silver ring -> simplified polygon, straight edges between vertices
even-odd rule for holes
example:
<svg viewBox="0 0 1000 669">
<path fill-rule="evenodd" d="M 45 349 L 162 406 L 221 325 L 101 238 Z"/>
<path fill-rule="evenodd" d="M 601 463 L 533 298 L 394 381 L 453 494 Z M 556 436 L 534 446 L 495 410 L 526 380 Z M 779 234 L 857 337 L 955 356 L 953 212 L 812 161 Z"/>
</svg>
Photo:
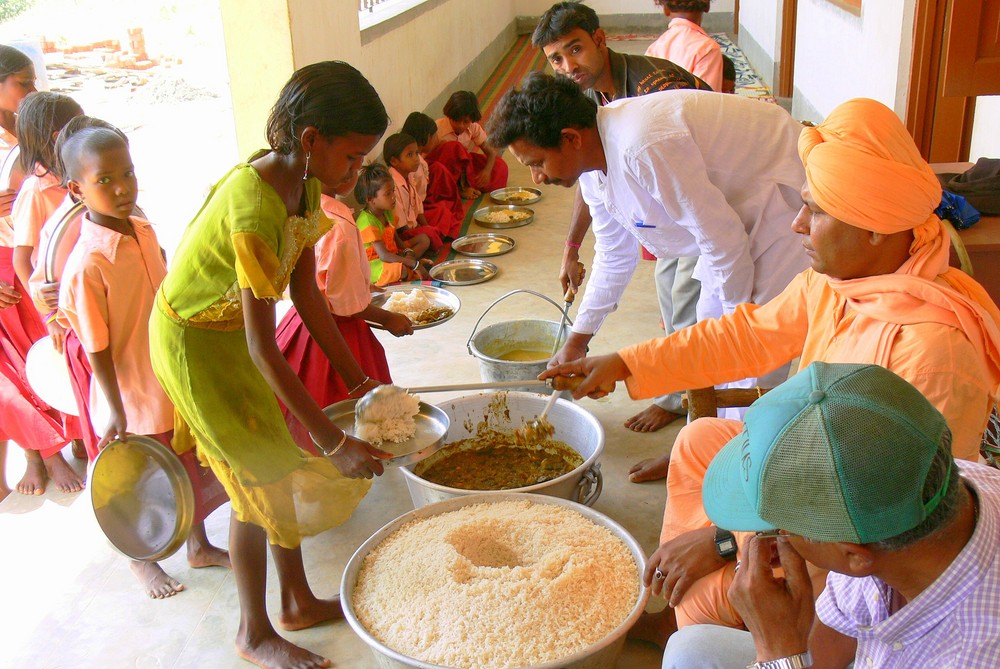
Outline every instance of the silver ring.
<svg viewBox="0 0 1000 669">
<path fill-rule="evenodd" d="M 654 578 L 658 580 L 662 580 L 665 576 L 663 572 L 658 568 L 656 568 L 654 574 Z"/>
</svg>

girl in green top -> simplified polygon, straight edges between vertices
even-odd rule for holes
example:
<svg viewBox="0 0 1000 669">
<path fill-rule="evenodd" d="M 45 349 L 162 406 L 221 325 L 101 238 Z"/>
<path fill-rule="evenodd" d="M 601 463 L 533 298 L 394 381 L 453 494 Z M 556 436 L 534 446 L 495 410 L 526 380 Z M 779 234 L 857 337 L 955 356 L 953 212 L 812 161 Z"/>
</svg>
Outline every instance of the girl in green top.
<svg viewBox="0 0 1000 669">
<path fill-rule="evenodd" d="M 236 642 L 238 655 L 263 667 L 307 669 L 329 666 L 329 660 L 294 645 L 277 634 L 266 613 L 266 542 L 270 542 L 281 586 L 280 626 L 293 631 L 342 616 L 339 599 L 321 600 L 314 595 L 306 579 L 300 549 L 301 540 L 346 521 L 369 488 L 371 476 L 384 472 L 378 458 L 390 456 L 334 427 L 288 365 L 275 343 L 275 303 L 287 287 L 305 325 L 356 398 L 376 385 L 361 370 L 342 339 L 315 280 L 314 244 L 332 225 L 319 208 L 322 183 L 332 187 L 352 179 L 387 127 L 388 117 L 376 92 L 357 70 L 342 62 L 321 62 L 299 69 L 284 87 L 268 119 L 267 136 L 271 149 L 234 168 L 215 186 L 179 244 L 150 321 L 151 360 L 158 379 L 196 437 L 199 453 L 228 491 L 233 507 L 229 546 L 242 615 Z M 306 426 L 324 458 L 302 452 L 288 433 L 278 399 Z"/>
</svg>

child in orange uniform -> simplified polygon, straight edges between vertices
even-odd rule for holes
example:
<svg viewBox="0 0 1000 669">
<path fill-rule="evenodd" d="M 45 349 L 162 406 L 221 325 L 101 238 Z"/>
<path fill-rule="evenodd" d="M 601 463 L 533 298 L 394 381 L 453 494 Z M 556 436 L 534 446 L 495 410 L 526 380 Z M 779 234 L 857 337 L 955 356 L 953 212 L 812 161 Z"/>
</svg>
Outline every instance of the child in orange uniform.
<svg viewBox="0 0 1000 669">
<path fill-rule="evenodd" d="M 169 446 L 174 432 L 174 408 L 154 376 L 150 360 L 148 326 L 156 292 L 167 271 L 155 233 L 147 220 L 131 215 L 139 192 L 126 138 L 120 131 L 103 128 L 84 128 L 60 143 L 60 154 L 67 173 L 67 184 L 72 194 L 88 208 L 77 243 L 66 264 L 60 288 L 60 313 L 79 338 L 110 407 L 110 420 L 105 428 L 98 427 L 101 448 L 114 438 L 125 440 L 127 431 L 154 437 Z M 209 543 L 202 520 L 226 498 L 216 496 L 210 509 L 200 504 L 188 542 L 188 560 L 193 567 L 230 566 L 228 554 Z M 184 587 L 164 572 L 157 563 L 133 560 L 130 567 L 150 598 L 171 597 Z M 184 455 L 190 460 L 195 456 L 189 449 Z"/>
<path fill-rule="evenodd" d="M 419 162 L 418 167 L 409 177 L 423 203 L 425 214 L 429 222 L 437 227 L 442 227 L 435 221 L 436 217 L 456 220 L 460 229 L 465 216 L 465 208 L 460 192 L 458 180 L 454 178 L 445 165 L 438 161 L 430 162 L 427 157 L 440 143 L 437 133 L 437 124 L 432 118 L 420 112 L 412 112 L 404 122 L 401 132 L 414 138 L 417 142 Z"/>
<path fill-rule="evenodd" d="M 457 236 L 462 222 L 456 219 L 446 210 L 439 206 L 433 207 L 431 213 L 434 217 L 434 223 L 431 222 L 425 207 L 422 194 L 418 190 L 414 178 L 419 172 L 422 160 L 419 154 L 416 139 L 404 133 L 397 133 L 388 137 L 383 144 L 383 159 L 394 181 L 396 205 L 394 211 L 395 224 L 403 239 L 409 239 L 418 234 L 426 234 L 430 241 L 430 250 L 436 252 L 445 244 L 445 238 L 451 239 Z"/>
<path fill-rule="evenodd" d="M 370 282 L 378 286 L 385 286 L 396 282 L 429 279 L 428 272 L 420 260 L 429 247 L 430 241 L 426 235 L 419 234 L 406 241 L 401 238 L 395 226 L 393 211 L 395 207 L 395 187 L 388 169 L 380 163 L 373 163 L 362 167 L 354 193 L 357 201 L 365 207 L 356 219 L 370 264 Z"/>
<path fill-rule="evenodd" d="M 317 282 L 327 301 L 337 327 L 362 371 L 371 379 L 384 383 L 392 383 L 385 352 L 368 323 L 375 323 L 397 337 L 413 333 L 412 324 L 406 316 L 375 307 L 371 302 L 370 267 L 362 239 L 351 209 L 335 197 L 351 192 L 358 180 L 355 172 L 349 179 L 332 188 L 325 185 L 320 205 L 334 226 L 315 245 Z M 353 391 L 336 372 L 323 352 L 309 333 L 297 310 L 293 307 L 286 314 L 276 330 L 277 344 L 290 366 L 319 406 L 325 407 L 349 397 Z M 318 455 L 307 428 L 282 404 L 282 411 L 291 434 L 300 447 Z"/>
<path fill-rule="evenodd" d="M 441 143 L 428 158 L 429 162 L 436 160 L 443 162 L 453 174 L 462 180 L 462 198 L 473 199 L 482 193 L 505 187 L 508 181 L 508 166 L 487 140 L 486 132 L 479 122 L 482 117 L 476 97 L 471 91 L 457 91 L 450 96 L 443 109 L 445 116 L 437 120 L 438 136 Z M 460 145 L 465 151 L 459 151 L 454 143 Z"/>
<path fill-rule="evenodd" d="M 19 163 L 27 175 L 15 200 L 11 216 L 13 224 L 13 265 L 19 284 L 26 289 L 36 262 L 39 231 L 47 220 L 66 198 L 66 189 L 62 186 L 54 147 L 57 135 L 69 120 L 83 112 L 80 106 L 68 96 L 47 92 L 35 92 L 24 98 L 19 108 L 16 127 L 20 150 Z M 61 450 L 69 440 L 80 436 L 79 420 L 75 418 L 45 407 L 57 423 L 61 442 L 39 449 L 30 441 L 23 445 L 28 468 L 17 489 L 24 494 L 39 494 L 44 490 L 47 479 L 51 479 L 61 492 L 77 492 L 83 489 L 83 481 L 62 457 Z M 48 332 L 57 351 L 63 351 L 65 329 L 54 320 L 54 312 L 48 315 L 41 327 L 42 319 L 24 290 L 23 318 L 25 331 L 33 331 L 28 347 Z"/>
</svg>

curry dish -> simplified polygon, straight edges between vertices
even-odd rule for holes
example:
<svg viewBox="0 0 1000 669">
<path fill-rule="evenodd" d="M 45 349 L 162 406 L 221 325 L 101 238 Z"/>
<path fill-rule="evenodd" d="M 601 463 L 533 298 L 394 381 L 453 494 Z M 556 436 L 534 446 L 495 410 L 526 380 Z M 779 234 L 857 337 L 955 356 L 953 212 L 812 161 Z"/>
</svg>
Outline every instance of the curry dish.
<svg viewBox="0 0 1000 669">
<path fill-rule="evenodd" d="M 583 458 L 576 451 L 563 442 L 548 440 L 534 446 L 517 446 L 513 434 L 495 432 L 486 436 L 482 435 L 450 444 L 432 457 L 418 464 L 413 473 L 428 481 L 448 487 L 470 490 L 504 490 L 524 487 L 551 480 L 568 473 L 583 464 Z"/>
</svg>

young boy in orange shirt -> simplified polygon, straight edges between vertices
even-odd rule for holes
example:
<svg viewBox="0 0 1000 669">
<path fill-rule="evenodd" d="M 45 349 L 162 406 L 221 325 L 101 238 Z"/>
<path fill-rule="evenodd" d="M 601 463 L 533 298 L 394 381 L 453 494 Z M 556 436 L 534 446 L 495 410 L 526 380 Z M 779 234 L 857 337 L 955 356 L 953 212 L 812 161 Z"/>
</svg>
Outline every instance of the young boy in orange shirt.
<svg viewBox="0 0 1000 669">
<path fill-rule="evenodd" d="M 77 244 L 67 261 L 60 286 L 60 315 L 79 337 L 111 411 L 108 425 L 95 428 L 101 438 L 100 449 L 113 439 L 125 441 L 127 432 L 151 436 L 170 446 L 174 430 L 174 407 L 156 380 L 150 361 L 148 324 L 156 292 L 166 273 L 164 258 L 153 229 L 147 220 L 132 215 L 139 190 L 126 138 L 120 131 L 91 126 L 64 138 L 58 145 L 70 193 L 87 207 Z M 188 545 L 188 560 L 192 567 L 230 566 L 228 554 L 209 543 L 202 520 L 226 498 L 215 495 L 210 503 L 205 498 L 206 486 L 195 485 L 198 506 Z M 164 598 L 178 593 L 184 586 L 164 572 L 157 563 L 133 560 L 130 567 L 150 598 Z M 196 469 L 192 472 L 193 448 L 180 456 L 196 484 L 201 478 Z"/>
</svg>

